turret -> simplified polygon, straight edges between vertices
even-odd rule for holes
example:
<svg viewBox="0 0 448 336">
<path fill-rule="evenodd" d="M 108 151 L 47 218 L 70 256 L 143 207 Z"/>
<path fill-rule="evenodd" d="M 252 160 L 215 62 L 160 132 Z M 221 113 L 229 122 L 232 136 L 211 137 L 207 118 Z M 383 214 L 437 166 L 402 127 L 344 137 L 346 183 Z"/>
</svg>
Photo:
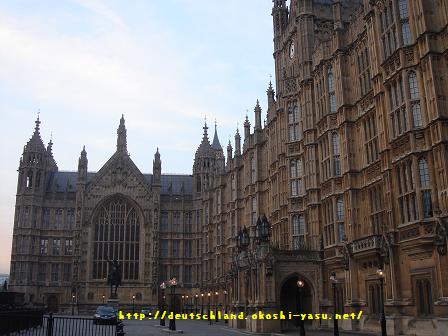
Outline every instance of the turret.
<svg viewBox="0 0 448 336">
<path fill-rule="evenodd" d="M 87 153 L 85 149 L 85 146 L 83 146 L 83 150 L 81 152 L 80 157 L 78 163 L 78 183 L 82 184 L 86 184 L 87 182 L 87 174 L 88 164 Z"/>
<path fill-rule="evenodd" d="M 275 93 L 272 86 L 272 82 L 270 80 L 269 85 L 267 91 L 268 104 L 267 117 L 267 121 L 269 122 L 275 115 Z"/>
<path fill-rule="evenodd" d="M 127 154 L 127 138 L 125 124 L 125 120 L 123 115 L 122 115 L 119 126 L 117 130 L 117 150 L 118 152 L 122 152 Z"/>
<path fill-rule="evenodd" d="M 18 193 L 44 193 L 45 176 L 47 171 L 57 171 L 57 166 L 52 153 L 52 146 L 53 144 L 51 139 L 46 149 L 45 147 L 40 134 L 40 121 L 39 116 L 35 122 L 35 127 L 33 135 L 24 147 L 23 153 L 19 165 Z"/>
<path fill-rule="evenodd" d="M 288 23 L 288 9 L 286 5 L 286 0 L 273 0 L 274 5 L 273 6 L 272 12 L 273 20 L 274 32 L 274 36 L 276 37 L 282 34 L 284 31 Z"/>
<path fill-rule="evenodd" d="M 216 162 L 215 165 L 216 172 L 221 172 L 224 168 L 225 163 L 225 159 L 222 146 L 221 147 L 217 132 L 217 124 L 215 121 L 215 129 L 213 141 L 211 146 L 215 153 L 215 158 Z"/>
<path fill-rule="evenodd" d="M 233 152 L 232 146 L 230 140 L 230 138 L 228 143 L 227 150 L 227 164 L 229 164 L 232 159 L 232 150 Z"/>
<path fill-rule="evenodd" d="M 153 185 L 160 185 L 161 183 L 161 163 L 159 150 L 157 147 L 157 150 L 154 156 L 153 165 L 153 182 L 152 180 Z"/>
<path fill-rule="evenodd" d="M 261 118 L 261 108 L 259 104 L 259 100 L 257 99 L 256 105 L 254 109 L 255 119 L 255 124 L 254 129 L 256 130 L 260 130 L 262 129 Z"/>
<path fill-rule="evenodd" d="M 250 122 L 249 122 L 247 114 L 246 113 L 246 118 L 244 124 L 244 140 L 248 139 L 250 135 Z"/>
<path fill-rule="evenodd" d="M 241 136 L 240 136 L 238 128 L 237 128 L 235 136 L 235 157 L 236 157 L 241 155 Z"/>
</svg>

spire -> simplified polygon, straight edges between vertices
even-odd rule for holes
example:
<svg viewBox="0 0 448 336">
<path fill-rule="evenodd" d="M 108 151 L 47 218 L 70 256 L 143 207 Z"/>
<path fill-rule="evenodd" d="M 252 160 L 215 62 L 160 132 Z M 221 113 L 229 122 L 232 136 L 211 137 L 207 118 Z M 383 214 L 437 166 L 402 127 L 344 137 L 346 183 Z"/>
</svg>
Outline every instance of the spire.
<svg viewBox="0 0 448 336">
<path fill-rule="evenodd" d="M 117 151 L 126 153 L 127 155 L 127 145 L 126 132 L 124 115 L 122 115 L 119 126 L 117 132 Z"/>
<path fill-rule="evenodd" d="M 240 136 L 238 128 L 237 128 L 235 136 L 235 156 L 240 155 L 241 155 L 241 136 Z"/>
<path fill-rule="evenodd" d="M 32 136 L 25 146 L 24 151 L 33 152 L 37 152 L 44 153 L 46 150 L 45 146 L 42 140 L 40 133 L 40 125 L 41 123 L 39 113 L 40 115 L 40 110 L 39 110 L 37 118 L 35 122 L 35 127 L 34 132 Z"/>
<path fill-rule="evenodd" d="M 47 153 L 51 155 L 53 155 L 52 150 L 53 143 L 52 140 L 52 135 L 50 139 L 50 140 L 47 146 Z"/>
<path fill-rule="evenodd" d="M 80 154 L 80 157 L 78 163 L 78 182 L 81 183 L 86 183 L 87 181 L 87 165 L 88 167 L 87 153 L 85 149 L 85 144 Z"/>
<path fill-rule="evenodd" d="M 246 114 L 246 118 L 244 124 L 244 139 L 248 138 L 250 134 L 250 124 L 247 113 Z"/>
<path fill-rule="evenodd" d="M 275 92 L 274 91 L 271 80 L 270 79 L 269 84 L 267 91 L 268 101 L 269 104 L 274 101 Z"/>
<path fill-rule="evenodd" d="M 203 157 L 209 157 L 214 155 L 214 153 L 209 141 L 208 136 L 208 127 L 206 122 L 205 120 L 203 128 L 204 132 L 203 133 L 203 137 L 201 143 L 198 148 L 196 152 L 196 156 L 199 155 Z"/>
<path fill-rule="evenodd" d="M 261 108 L 259 104 L 259 100 L 257 98 L 255 109 L 254 107 L 255 119 L 255 130 L 261 130 L 262 127 L 261 122 Z"/>
<path fill-rule="evenodd" d="M 208 127 L 205 119 L 203 130 L 204 130 L 203 135 L 203 142 L 206 138 L 207 142 L 209 141 L 208 138 Z"/>
<path fill-rule="evenodd" d="M 269 122 L 271 119 L 275 114 L 275 93 L 272 84 L 271 80 L 269 83 L 269 85 L 267 91 L 268 104 L 267 115 L 267 121 Z"/>
<path fill-rule="evenodd" d="M 230 138 L 227 146 L 227 163 L 229 163 L 232 158 L 232 150 L 233 152 L 232 146 L 230 140 Z"/>
<path fill-rule="evenodd" d="M 222 146 L 220 144 L 219 139 L 217 133 L 217 124 L 215 120 L 215 129 L 214 136 L 213 140 L 212 145 L 211 145 L 214 150 L 222 151 Z"/>
<path fill-rule="evenodd" d="M 84 145 L 83 147 L 82 145 L 81 158 L 86 159 L 87 159 L 87 157 L 86 146 Z"/>
<path fill-rule="evenodd" d="M 154 153 L 153 168 L 153 182 L 152 180 L 153 185 L 160 185 L 161 181 L 161 163 L 159 150 L 158 146 L 155 155 Z"/>
</svg>

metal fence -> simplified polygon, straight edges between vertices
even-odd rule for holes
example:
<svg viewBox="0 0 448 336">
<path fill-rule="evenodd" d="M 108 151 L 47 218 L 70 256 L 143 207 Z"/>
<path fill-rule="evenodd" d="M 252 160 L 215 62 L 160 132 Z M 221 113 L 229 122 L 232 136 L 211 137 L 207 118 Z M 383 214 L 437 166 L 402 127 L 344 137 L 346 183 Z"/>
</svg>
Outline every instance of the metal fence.
<svg viewBox="0 0 448 336">
<path fill-rule="evenodd" d="M 122 324 L 94 324 L 94 319 L 89 317 L 64 316 L 42 315 L 40 317 L 35 314 L 31 314 L 28 316 L 22 314 L 16 315 L 6 312 L 0 313 L 0 335 L 17 336 L 15 335 L 26 336 L 103 336 L 125 335 L 122 331 Z"/>
</svg>

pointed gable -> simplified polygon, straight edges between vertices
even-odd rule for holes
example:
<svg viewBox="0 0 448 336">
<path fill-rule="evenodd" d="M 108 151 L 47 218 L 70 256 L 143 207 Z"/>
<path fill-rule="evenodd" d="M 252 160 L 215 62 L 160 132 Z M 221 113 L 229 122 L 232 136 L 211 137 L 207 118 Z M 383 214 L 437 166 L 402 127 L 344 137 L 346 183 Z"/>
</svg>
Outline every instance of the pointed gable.
<svg viewBox="0 0 448 336">
<path fill-rule="evenodd" d="M 92 192 L 98 187 L 104 190 L 109 190 L 112 192 L 116 192 L 119 190 L 123 191 L 127 189 L 131 189 L 140 188 L 141 191 L 145 193 L 151 193 L 151 188 L 145 177 L 127 154 L 121 151 L 117 151 L 95 175 L 88 185 L 87 192 Z"/>
</svg>

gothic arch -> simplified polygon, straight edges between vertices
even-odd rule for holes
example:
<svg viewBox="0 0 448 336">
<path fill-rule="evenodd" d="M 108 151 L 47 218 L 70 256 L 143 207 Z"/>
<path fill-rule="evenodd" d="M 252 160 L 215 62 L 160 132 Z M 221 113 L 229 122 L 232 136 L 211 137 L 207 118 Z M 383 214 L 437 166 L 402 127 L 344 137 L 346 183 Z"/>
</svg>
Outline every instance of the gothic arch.
<svg viewBox="0 0 448 336">
<path fill-rule="evenodd" d="M 106 197 L 99 202 L 92 213 L 90 229 L 90 242 L 93 252 L 90 264 L 91 267 L 90 278 L 94 280 L 106 280 L 109 270 L 108 260 L 117 259 L 121 265 L 122 277 L 123 281 L 136 281 L 140 279 L 140 271 L 143 266 L 142 257 L 143 238 L 142 231 L 144 227 L 145 220 L 143 212 L 138 204 L 129 197 L 118 193 Z"/>
<path fill-rule="evenodd" d="M 287 313 L 292 312 L 294 315 L 300 313 L 315 313 L 319 310 L 317 305 L 316 296 L 317 290 L 316 292 L 315 286 L 309 277 L 301 273 L 293 272 L 284 277 L 278 288 L 279 308 Z M 301 294 L 300 298 L 301 304 L 301 308 L 299 312 L 297 309 L 297 297 L 298 289 L 296 284 L 299 279 L 304 281 L 305 285 L 301 290 Z M 297 329 L 297 320 L 282 322 L 282 330 Z M 305 320 L 306 325 L 313 322 L 310 320 Z"/>
</svg>

